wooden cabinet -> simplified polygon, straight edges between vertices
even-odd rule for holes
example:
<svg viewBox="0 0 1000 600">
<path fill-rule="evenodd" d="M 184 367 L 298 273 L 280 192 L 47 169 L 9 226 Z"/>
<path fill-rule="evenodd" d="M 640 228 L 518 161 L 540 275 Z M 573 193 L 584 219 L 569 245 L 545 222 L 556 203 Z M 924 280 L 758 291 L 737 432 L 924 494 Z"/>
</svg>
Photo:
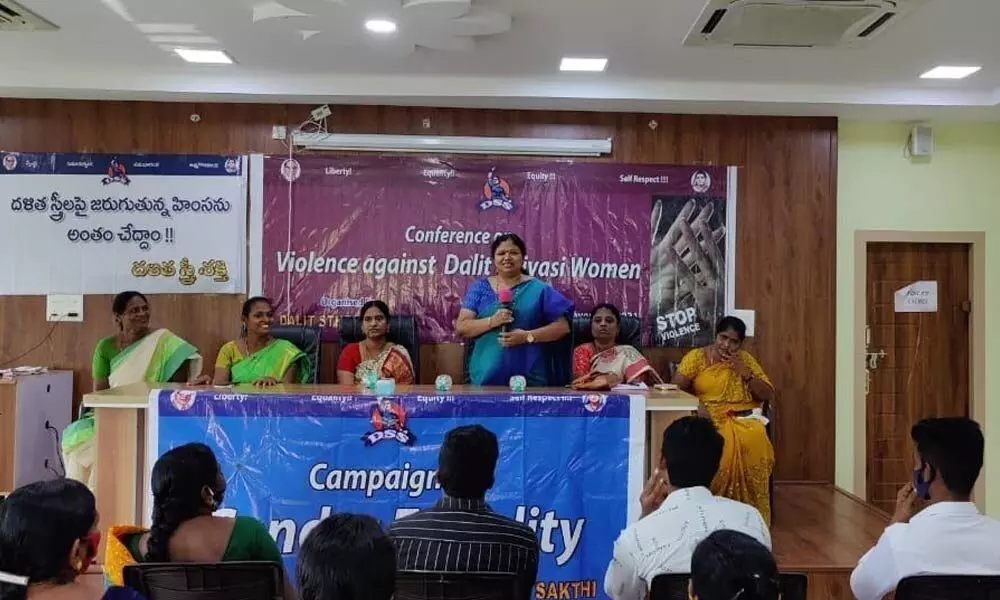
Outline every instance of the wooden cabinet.
<svg viewBox="0 0 1000 600">
<path fill-rule="evenodd" d="M 10 379 L 0 379 L 0 493 L 9 491 L 26 484 L 63 475 L 60 444 L 62 432 L 72 420 L 73 371 L 51 371 L 45 374 L 21 376 Z"/>
</svg>

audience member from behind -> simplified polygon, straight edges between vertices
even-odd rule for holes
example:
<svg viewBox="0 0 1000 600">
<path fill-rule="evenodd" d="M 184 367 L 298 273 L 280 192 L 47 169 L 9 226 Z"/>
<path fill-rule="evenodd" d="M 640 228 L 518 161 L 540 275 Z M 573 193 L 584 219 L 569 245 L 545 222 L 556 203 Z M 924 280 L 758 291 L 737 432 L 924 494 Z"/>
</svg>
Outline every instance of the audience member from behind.
<svg viewBox="0 0 1000 600">
<path fill-rule="evenodd" d="M 776 562 L 770 550 L 752 537 L 740 532 L 731 530 L 719 530 L 714 532 L 697 545 L 693 553 L 691 563 L 691 578 L 689 584 L 689 596 L 694 600 L 780 600 L 780 583 Z"/>
<path fill-rule="evenodd" d="M 494 485 L 494 473 L 500 452 L 496 435 L 479 425 L 456 427 L 447 433 L 440 449 L 437 477 L 444 491 L 443 497 L 431 508 L 398 520 L 390 526 L 389 533 L 396 546 L 399 570 L 449 573 L 464 572 L 491 573 L 516 573 L 521 581 L 524 600 L 533 596 L 531 592 L 537 576 L 539 548 L 534 532 L 526 526 L 493 511 L 485 500 L 485 493 Z"/>
<path fill-rule="evenodd" d="M 113 300 L 111 309 L 116 333 L 99 341 L 94 351 L 92 363 L 93 388 L 95 392 L 140 382 L 161 383 L 173 381 L 182 382 L 200 374 L 203 361 L 196 348 L 167 329 L 154 329 L 150 327 L 151 318 L 150 303 L 141 292 L 127 291 L 119 294 Z M 93 466 L 96 462 L 94 438 L 95 428 L 93 414 L 88 412 L 80 419 L 69 425 L 63 433 L 61 442 L 67 476 L 87 484 L 93 491 Z"/>
<path fill-rule="evenodd" d="M 769 549 L 771 544 L 768 528 L 758 510 L 752 506 L 712 494 L 709 487 L 719 467 L 723 452 L 723 439 L 709 419 L 691 416 L 679 419 L 667 427 L 663 435 L 660 465 L 647 483 L 641 495 L 642 514 L 641 519 L 623 531 L 615 543 L 612 560 L 605 577 L 605 593 L 615 600 L 643 600 L 654 577 L 661 574 L 690 572 L 692 555 L 697 544 L 716 530 L 731 529 L 750 535 Z"/>
<path fill-rule="evenodd" d="M 324 519 L 308 534 L 299 551 L 296 569 L 299 593 L 302 600 L 390 600 L 393 596 L 395 587 L 396 557 L 393 545 L 376 520 L 367 515 L 337 514 Z"/>
<path fill-rule="evenodd" d="M 16 490 L 0 503 L 0 599 L 5 600 L 95 600 L 126 600 L 141 599 L 140 595 L 129 588 L 111 587 L 106 590 L 78 581 L 78 577 L 86 572 L 97 555 L 100 539 L 95 497 L 84 484 L 70 479 L 58 479 L 30 484 Z"/>
<path fill-rule="evenodd" d="M 203 375 L 191 381 L 189 385 L 209 385 L 250 384 L 260 387 L 269 387 L 281 383 L 304 383 L 310 380 L 312 366 L 304 353 L 289 341 L 273 337 L 270 332 L 274 322 L 272 302 L 266 297 L 250 297 L 242 306 L 241 329 L 240 337 L 223 345 L 217 356 L 214 376 Z"/>
<path fill-rule="evenodd" d="M 1000 535 L 1000 522 L 980 514 L 970 498 L 984 461 L 984 438 L 979 425 L 970 419 L 959 417 L 921 420 L 911 429 L 911 437 L 914 443 L 913 464 L 913 481 L 900 488 L 893 518 L 874 547 L 861 558 L 851 577 L 851 589 L 858 600 L 876 600 L 894 590 L 901 579 L 915 575 L 1000 575 L 1000 555 L 996 545 Z M 918 502 L 925 505 L 919 513 L 915 513 Z"/>
<path fill-rule="evenodd" d="M 204 444 L 191 443 L 170 450 L 158 459 L 152 471 L 153 511 L 151 530 L 130 526 L 118 526 L 110 528 L 105 560 L 105 570 L 111 583 L 121 584 L 125 566 L 139 562 L 197 562 L 268 561 L 281 565 L 282 558 L 273 539 L 263 525 L 252 517 L 225 518 L 212 515 L 223 503 L 226 484 L 213 451 Z M 290 583 L 286 588 L 286 600 L 294 597 Z"/>
</svg>

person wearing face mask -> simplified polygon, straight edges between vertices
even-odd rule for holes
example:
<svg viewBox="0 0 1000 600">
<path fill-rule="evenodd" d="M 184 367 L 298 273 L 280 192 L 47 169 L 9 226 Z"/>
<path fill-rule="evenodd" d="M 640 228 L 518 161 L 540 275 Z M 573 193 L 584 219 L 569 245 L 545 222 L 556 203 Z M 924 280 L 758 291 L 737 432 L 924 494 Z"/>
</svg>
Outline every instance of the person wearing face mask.
<svg viewBox="0 0 1000 600">
<path fill-rule="evenodd" d="M 303 383 L 310 380 L 310 366 L 305 354 L 291 342 L 272 337 L 271 330 L 273 323 L 273 305 L 269 299 L 262 297 L 251 297 L 242 306 L 241 338 L 225 343 L 220 350 L 216 361 L 214 377 L 204 375 L 191 381 L 188 385 L 211 385 L 250 384 L 260 387 L 269 387 L 281 383 Z"/>
<path fill-rule="evenodd" d="M 712 345 L 694 350 L 685 355 L 677 369 L 673 382 L 680 388 L 699 397 L 701 415 L 710 417 L 725 440 L 723 459 L 711 487 L 712 493 L 755 506 L 770 524 L 769 478 L 774 466 L 774 451 L 766 431 L 767 420 L 762 415 L 762 402 L 774 402 L 775 395 L 773 385 L 756 359 L 742 347 L 746 334 L 746 324 L 736 317 L 728 316 L 718 322 L 715 341 Z"/>
<path fill-rule="evenodd" d="M 142 596 L 130 588 L 112 587 L 106 590 L 98 590 L 77 580 L 92 564 L 97 554 L 101 536 L 97 529 L 98 518 L 94 496 L 84 484 L 70 479 L 58 479 L 30 484 L 16 490 L 0 503 L 0 600 L 141 600 Z"/>
<path fill-rule="evenodd" d="M 383 301 L 373 300 L 362 305 L 360 316 L 365 337 L 363 341 L 346 345 L 340 353 L 337 366 L 338 383 L 344 386 L 362 382 L 373 373 L 376 379 L 387 378 L 393 379 L 399 384 L 415 384 L 414 368 L 411 357 L 405 347 L 388 341 L 390 314 L 388 306 Z"/>
<path fill-rule="evenodd" d="M 524 376 L 528 386 L 562 385 L 569 381 L 551 381 L 545 344 L 560 340 L 570 333 L 570 321 L 574 312 L 574 303 L 551 286 L 527 274 L 524 265 L 526 245 L 518 235 L 510 233 L 496 237 L 490 247 L 497 275 L 477 279 L 465 294 L 456 324 L 456 333 L 461 337 L 475 340 L 468 362 L 469 380 L 473 385 L 507 385 L 514 374 Z"/>
<path fill-rule="evenodd" d="M 117 295 L 112 302 L 112 312 L 117 333 L 100 340 L 94 351 L 92 363 L 93 392 L 140 382 L 159 383 L 174 381 L 183 382 L 201 374 L 203 360 L 195 347 L 167 329 L 154 329 L 150 327 L 150 306 L 146 297 L 138 291 L 126 291 Z M 66 467 L 66 476 L 85 483 L 93 490 L 95 486 L 95 449 L 93 441 L 95 426 L 93 414 L 88 412 L 64 430 L 61 443 Z"/>
<path fill-rule="evenodd" d="M 630 383 L 642 382 L 651 384 L 662 383 L 661 379 L 645 357 L 635 348 L 629 345 L 617 343 L 620 327 L 621 314 L 617 307 L 608 302 L 594 307 L 591 318 L 591 326 L 593 342 L 581 344 L 574 349 L 573 358 L 573 380 L 571 387 L 584 390 L 607 390 L 620 383 Z"/>
<path fill-rule="evenodd" d="M 689 581 L 689 599 L 694 600 L 780 600 L 780 582 L 776 562 L 770 550 L 754 538 L 741 532 L 730 530 L 717 530 L 704 539 L 695 547 L 691 561 L 691 577 Z"/>
<path fill-rule="evenodd" d="M 1000 554 L 997 550 L 997 541 L 1000 537 L 1000 521 L 981 515 L 970 497 L 982 468 L 984 457 L 984 436 L 978 423 L 965 417 L 924 419 L 912 427 L 910 435 L 914 445 L 912 481 L 901 487 L 892 519 L 874 547 L 861 558 L 851 577 L 851 588 L 857 600 L 877 600 L 893 591 L 902 579 L 916 575 L 1000 575 Z"/>
<path fill-rule="evenodd" d="M 226 483 L 215 456 L 208 446 L 197 442 L 177 447 L 163 454 L 154 465 L 151 481 L 153 496 L 152 527 L 148 530 L 132 526 L 115 526 L 110 529 L 105 558 L 105 571 L 111 584 L 122 584 L 124 567 L 141 562 L 196 562 L 267 561 L 282 565 L 281 554 L 267 529 L 254 518 L 241 516 L 234 518 L 212 516 L 223 503 Z M 293 600 L 291 588 L 286 586 L 286 600 Z"/>
</svg>

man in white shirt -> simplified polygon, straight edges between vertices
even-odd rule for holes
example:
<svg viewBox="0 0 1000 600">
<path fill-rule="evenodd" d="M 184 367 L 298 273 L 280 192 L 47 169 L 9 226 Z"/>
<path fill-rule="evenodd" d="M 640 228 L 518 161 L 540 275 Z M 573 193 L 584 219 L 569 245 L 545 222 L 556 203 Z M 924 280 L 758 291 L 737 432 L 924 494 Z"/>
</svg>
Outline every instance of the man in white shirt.
<svg viewBox="0 0 1000 600">
<path fill-rule="evenodd" d="M 692 554 L 696 545 L 714 531 L 724 529 L 735 530 L 749 535 L 771 549 L 769 530 L 760 513 L 752 506 L 713 495 L 708 489 L 720 465 L 724 441 L 710 420 L 699 417 L 685 417 L 674 422 L 663 433 L 660 467 L 649 480 L 641 496 L 642 514 L 641 519 L 623 531 L 615 543 L 613 557 L 605 577 L 605 592 L 614 600 L 644 600 L 655 575 L 690 572 Z"/>
<path fill-rule="evenodd" d="M 974 421 L 963 417 L 920 420 L 910 431 L 915 446 L 913 481 L 900 489 L 893 519 L 874 547 L 861 558 L 851 577 L 851 589 L 858 600 L 876 600 L 893 591 L 903 578 L 918 575 L 1000 575 L 1000 554 L 997 550 L 997 542 L 1000 538 L 1000 522 L 980 514 L 969 498 L 983 465 L 984 439 L 980 426 Z M 914 515 L 917 499 L 925 502 L 924 509 Z"/>
</svg>

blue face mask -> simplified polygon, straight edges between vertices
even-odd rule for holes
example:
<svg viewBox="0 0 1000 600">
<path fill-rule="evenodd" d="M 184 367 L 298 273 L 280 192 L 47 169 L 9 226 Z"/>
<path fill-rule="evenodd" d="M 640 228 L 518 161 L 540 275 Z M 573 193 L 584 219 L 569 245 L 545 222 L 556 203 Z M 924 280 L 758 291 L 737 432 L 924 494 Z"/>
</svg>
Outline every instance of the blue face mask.
<svg viewBox="0 0 1000 600">
<path fill-rule="evenodd" d="M 913 481 L 914 489 L 918 497 L 923 500 L 930 500 L 930 492 L 929 487 L 934 478 L 935 472 L 933 467 L 930 467 L 931 475 L 931 479 L 926 481 L 923 478 L 922 472 L 927 463 L 923 463 L 920 468 L 913 470 Z"/>
</svg>

